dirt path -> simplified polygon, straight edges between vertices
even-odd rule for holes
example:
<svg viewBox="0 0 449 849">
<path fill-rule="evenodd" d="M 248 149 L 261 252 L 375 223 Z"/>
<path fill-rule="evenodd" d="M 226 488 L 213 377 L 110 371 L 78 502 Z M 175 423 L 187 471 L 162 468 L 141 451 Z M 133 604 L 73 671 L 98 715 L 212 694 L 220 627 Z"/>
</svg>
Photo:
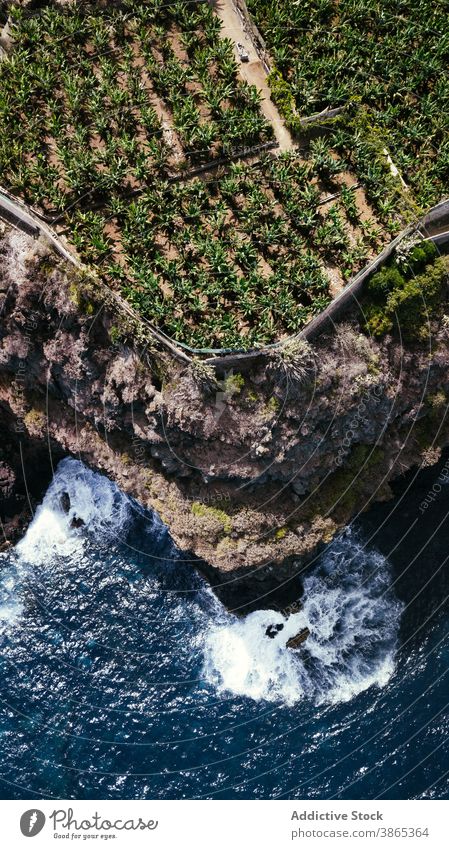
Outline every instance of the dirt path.
<svg viewBox="0 0 449 849">
<path fill-rule="evenodd" d="M 281 151 L 291 150 L 294 146 L 291 136 L 270 96 L 270 91 L 267 81 L 267 76 L 250 37 L 244 30 L 242 19 L 233 4 L 232 0 L 217 0 L 214 4 L 214 10 L 222 22 L 221 35 L 230 39 L 234 44 L 235 57 L 238 63 L 241 76 L 251 85 L 255 85 L 262 95 L 261 110 L 268 122 L 272 125 L 275 137 Z M 241 63 L 236 45 L 238 41 L 245 47 L 249 57 L 249 62 Z"/>
</svg>

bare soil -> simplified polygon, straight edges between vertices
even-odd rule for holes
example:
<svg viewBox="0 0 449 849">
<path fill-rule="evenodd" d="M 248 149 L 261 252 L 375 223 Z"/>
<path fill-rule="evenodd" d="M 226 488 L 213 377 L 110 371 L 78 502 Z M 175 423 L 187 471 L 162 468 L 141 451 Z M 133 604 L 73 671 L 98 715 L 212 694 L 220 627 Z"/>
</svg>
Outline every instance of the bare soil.
<svg viewBox="0 0 449 849">
<path fill-rule="evenodd" d="M 262 96 L 261 110 L 268 122 L 272 125 L 274 134 L 279 146 L 279 151 L 287 151 L 294 148 L 293 140 L 283 121 L 277 108 L 271 99 L 271 94 L 266 73 L 258 56 L 251 38 L 244 30 L 242 21 L 231 0 L 218 0 L 214 5 L 214 9 L 222 24 L 221 35 L 233 41 L 235 57 L 239 67 L 240 76 L 251 85 L 256 86 Z M 241 43 L 248 53 L 249 61 L 245 63 L 241 62 L 237 48 L 237 42 Z"/>
</svg>

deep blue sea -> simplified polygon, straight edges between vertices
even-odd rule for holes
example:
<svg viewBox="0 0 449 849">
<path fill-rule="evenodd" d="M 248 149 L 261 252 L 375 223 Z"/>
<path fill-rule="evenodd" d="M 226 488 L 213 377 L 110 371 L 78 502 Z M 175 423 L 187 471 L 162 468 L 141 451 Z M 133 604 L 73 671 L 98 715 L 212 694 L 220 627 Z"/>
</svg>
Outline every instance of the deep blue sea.
<svg viewBox="0 0 449 849">
<path fill-rule="evenodd" d="M 449 638 L 449 611 L 443 598 L 421 622 L 404 629 L 408 603 L 399 597 L 390 560 L 367 538 L 367 530 L 357 524 L 333 541 L 304 580 L 304 609 L 287 620 L 279 612 L 257 611 L 240 620 L 225 610 L 197 571 L 176 549 L 161 521 L 121 494 L 113 484 L 72 459 L 63 460 L 24 540 L 12 551 L 0 555 L 0 793 L 2 798 L 244 798 L 360 799 L 448 798 L 449 794 Z M 307 624 L 312 634 L 298 653 L 285 648 L 286 638 Z M 274 640 L 264 635 L 268 624 L 282 621 L 284 628 Z M 70 514 L 63 513 L 59 500 L 65 490 L 71 498 Z M 73 516 L 84 519 L 85 527 L 70 528 Z"/>
</svg>

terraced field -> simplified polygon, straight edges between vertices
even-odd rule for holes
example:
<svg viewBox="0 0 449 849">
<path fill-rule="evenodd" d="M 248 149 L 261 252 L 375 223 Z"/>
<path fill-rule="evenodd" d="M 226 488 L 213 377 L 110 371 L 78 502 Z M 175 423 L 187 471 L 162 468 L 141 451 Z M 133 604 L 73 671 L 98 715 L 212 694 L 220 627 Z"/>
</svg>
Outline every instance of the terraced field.
<svg viewBox="0 0 449 849">
<path fill-rule="evenodd" d="M 327 107 L 347 106 L 348 110 L 331 142 L 347 152 L 355 151 L 353 158 L 359 177 L 372 187 L 371 199 L 382 198 L 382 180 L 374 168 L 373 155 L 381 163 L 385 146 L 409 189 L 410 195 L 421 208 L 431 206 L 446 192 L 449 184 L 449 35 L 446 3 L 427 0 L 318 0 L 314 2 L 292 3 L 287 0 L 248 0 L 248 6 L 265 39 L 275 65 L 271 78 L 273 89 L 283 101 L 285 117 L 291 128 L 299 129 L 298 116 L 319 112 Z M 385 200 L 392 209 L 400 199 L 400 191 L 395 198 L 391 191 Z"/>
<path fill-rule="evenodd" d="M 0 74 L 0 157 L 3 178 L 16 191 L 49 213 L 65 211 L 72 202 L 89 192 L 89 201 L 107 199 L 114 191 L 126 192 L 167 175 L 271 137 L 271 130 L 260 114 L 258 92 L 238 79 L 231 44 L 220 39 L 220 24 L 207 4 L 144 4 L 127 0 L 117 5 L 80 3 L 63 8 L 51 3 L 34 13 L 12 6 L 15 45 L 10 61 L 2 63 Z"/>
<path fill-rule="evenodd" d="M 125 0 L 115 3 L 45 3 L 34 10 L 11 5 L 13 46 L 0 65 L 0 164 L 2 185 L 33 206 L 76 246 L 82 258 L 96 268 L 111 287 L 120 292 L 149 320 L 177 340 L 195 347 L 251 347 L 285 337 L 303 327 L 403 223 L 402 187 L 386 162 L 372 157 L 369 173 L 359 171 L 365 137 L 347 139 L 344 125 L 321 134 L 303 132 L 294 151 L 281 154 L 253 149 L 272 140 L 272 128 L 261 114 L 259 90 L 245 82 L 236 63 L 233 44 L 220 35 L 221 23 L 209 4 Z M 205 165 L 210 169 L 198 175 L 195 170 Z"/>
<path fill-rule="evenodd" d="M 174 337 L 197 346 L 247 346 L 268 342 L 299 329 L 328 303 L 332 295 L 352 273 L 359 269 L 379 246 L 382 230 L 361 204 L 361 194 L 343 182 L 352 178 L 345 172 L 326 182 L 317 157 L 302 158 L 297 154 L 285 154 L 279 157 L 266 157 L 253 164 L 235 163 L 214 178 L 172 184 L 162 181 L 132 201 L 117 201 L 108 221 L 103 213 L 74 213 L 71 218 L 73 237 L 81 252 L 100 268 L 111 286 L 120 279 L 122 291 L 136 308 Z M 97 228 L 99 243 L 93 245 L 92 230 Z"/>
</svg>

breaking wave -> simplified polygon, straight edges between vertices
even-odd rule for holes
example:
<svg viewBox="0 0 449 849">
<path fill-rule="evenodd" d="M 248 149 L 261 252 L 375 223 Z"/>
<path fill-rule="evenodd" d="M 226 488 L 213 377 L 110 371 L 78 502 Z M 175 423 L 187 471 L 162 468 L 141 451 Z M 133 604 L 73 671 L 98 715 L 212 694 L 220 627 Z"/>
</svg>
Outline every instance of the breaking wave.
<svg viewBox="0 0 449 849">
<path fill-rule="evenodd" d="M 447 687 L 447 614 L 426 629 L 424 645 L 396 655 L 401 606 L 394 596 L 389 562 L 363 545 L 363 537 L 352 531 L 339 536 L 304 578 L 303 608 L 290 616 L 264 609 L 240 619 L 230 614 L 173 543 L 160 519 L 120 493 L 115 485 L 72 459 L 59 464 L 55 477 L 21 544 L 0 555 L 0 693 L 2 704 L 2 772 L 12 784 L 0 785 L 0 795 L 36 798 L 243 798 L 376 798 L 396 781 L 402 798 L 418 797 L 442 777 L 440 749 L 425 774 L 415 769 L 416 751 L 408 744 L 417 727 L 426 728 L 424 745 L 430 752 L 448 724 L 440 713 Z M 307 627 L 311 636 L 296 650 L 286 648 L 287 639 Z M 431 794 L 446 798 L 448 788 L 437 783 Z"/>
<path fill-rule="evenodd" d="M 229 614 L 202 582 L 199 589 L 197 614 L 193 614 L 190 601 L 183 595 L 176 601 L 184 616 L 198 618 L 189 638 L 192 655 L 202 650 L 204 657 L 203 672 L 206 685 L 219 694 L 228 693 L 257 701 L 282 702 L 290 706 L 304 697 L 316 703 L 333 703 L 347 700 L 373 685 L 383 686 L 393 674 L 401 607 L 390 588 L 391 578 L 388 562 L 376 552 L 365 549 L 354 533 L 347 531 L 329 547 L 317 566 L 304 580 L 303 604 L 300 611 L 289 616 L 272 610 L 259 610 L 241 619 Z M 0 583 L 0 632 L 17 623 L 23 611 L 23 586 L 38 581 L 37 574 L 45 571 L 50 563 L 62 571 L 75 562 L 80 573 L 87 571 L 90 547 L 123 541 L 136 522 L 136 505 L 106 478 L 89 470 L 79 461 L 69 458 L 60 462 L 53 480 L 23 540 L 18 544 L 12 557 L 8 555 Z M 151 529 L 153 547 L 166 531 L 158 518 L 145 513 L 144 522 Z M 298 649 L 286 648 L 286 641 L 307 627 L 311 634 Z M 152 592 L 162 585 L 153 567 Z M 272 638 L 266 635 L 270 625 L 280 626 Z"/>
<path fill-rule="evenodd" d="M 59 464 L 53 480 L 24 537 L 17 545 L 12 553 L 6 552 L 0 556 L 5 565 L 1 570 L 0 591 L 0 633 L 5 632 L 17 623 L 23 611 L 23 588 L 32 575 L 32 567 L 49 565 L 54 558 L 79 558 L 94 536 L 97 543 L 114 539 L 122 533 L 131 517 L 131 501 L 108 479 L 90 470 L 79 461 L 67 457 Z"/>
<path fill-rule="evenodd" d="M 90 470 L 79 461 L 72 458 L 67 458 L 60 462 L 52 482 L 24 538 L 16 547 L 16 551 L 20 558 L 31 564 L 39 564 L 54 556 L 71 556 L 81 551 L 90 537 L 94 537 L 97 542 L 117 538 L 123 531 L 131 516 L 131 502 L 114 484 L 105 477 Z"/>
<path fill-rule="evenodd" d="M 242 619 L 228 617 L 211 628 L 206 638 L 205 653 L 205 674 L 208 681 L 220 692 L 228 692 L 256 700 L 279 701 L 292 704 L 305 697 L 319 703 L 346 701 L 374 684 L 380 687 L 386 684 L 394 670 L 394 659 L 397 646 L 401 606 L 391 590 L 391 576 L 388 562 L 378 553 L 365 549 L 354 533 L 347 532 L 334 541 L 318 565 L 304 580 L 303 606 L 299 612 L 288 617 L 271 610 L 256 611 Z M 307 627 L 311 634 L 300 648 L 293 650 L 286 647 L 287 639 Z M 283 626 L 272 639 L 266 635 L 267 628 L 275 623 Z"/>
</svg>

